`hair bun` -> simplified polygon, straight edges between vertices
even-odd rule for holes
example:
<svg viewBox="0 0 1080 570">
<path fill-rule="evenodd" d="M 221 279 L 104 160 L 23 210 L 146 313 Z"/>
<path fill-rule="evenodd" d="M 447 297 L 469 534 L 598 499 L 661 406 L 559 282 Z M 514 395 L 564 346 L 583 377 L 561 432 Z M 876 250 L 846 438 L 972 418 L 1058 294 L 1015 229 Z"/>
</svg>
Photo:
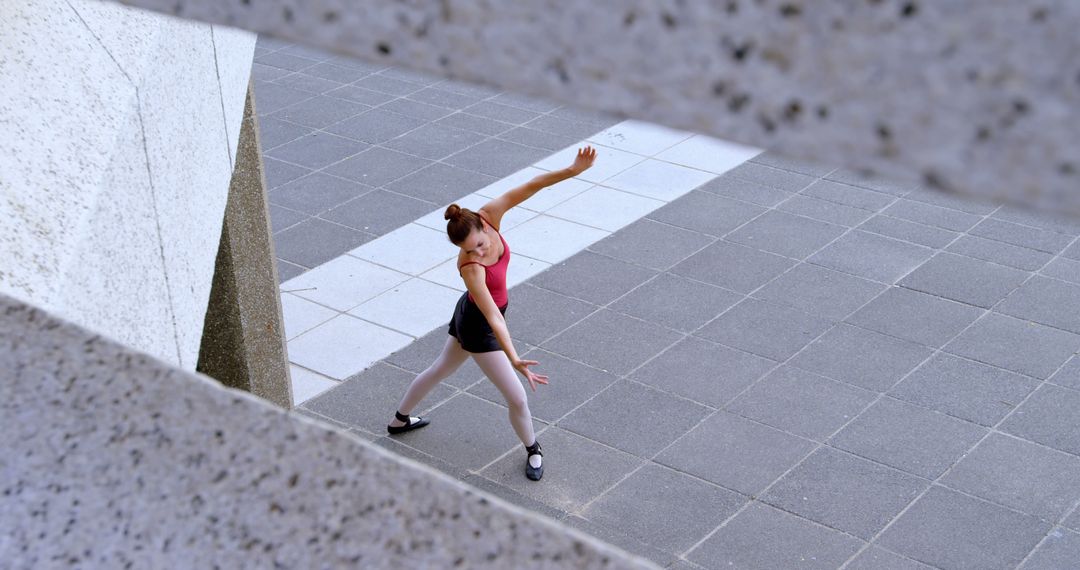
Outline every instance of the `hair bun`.
<svg viewBox="0 0 1080 570">
<path fill-rule="evenodd" d="M 449 220 L 454 220 L 458 218 L 462 215 L 462 210 L 459 205 L 455 204 L 449 205 L 444 214 L 444 219 Z"/>
</svg>

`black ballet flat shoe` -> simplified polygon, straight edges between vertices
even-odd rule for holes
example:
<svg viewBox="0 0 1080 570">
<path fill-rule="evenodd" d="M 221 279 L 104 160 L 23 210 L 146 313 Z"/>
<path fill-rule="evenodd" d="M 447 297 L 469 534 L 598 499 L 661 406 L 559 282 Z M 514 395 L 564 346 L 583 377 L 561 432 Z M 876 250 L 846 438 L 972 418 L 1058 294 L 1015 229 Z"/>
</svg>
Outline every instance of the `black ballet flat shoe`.
<svg viewBox="0 0 1080 570">
<path fill-rule="evenodd" d="M 534 469 L 528 461 L 528 457 L 535 455 L 543 456 L 541 447 L 538 441 L 534 441 L 534 445 L 525 447 L 528 453 L 525 472 L 528 479 L 535 481 L 539 481 L 543 475 L 543 465 Z"/>
<path fill-rule="evenodd" d="M 387 426 L 387 430 L 389 434 L 394 435 L 401 434 L 412 430 L 421 428 L 429 424 L 430 420 L 420 417 L 415 422 L 409 416 L 401 414 L 400 412 L 395 412 L 395 417 L 400 421 L 405 422 L 405 425 L 399 426 Z"/>
</svg>

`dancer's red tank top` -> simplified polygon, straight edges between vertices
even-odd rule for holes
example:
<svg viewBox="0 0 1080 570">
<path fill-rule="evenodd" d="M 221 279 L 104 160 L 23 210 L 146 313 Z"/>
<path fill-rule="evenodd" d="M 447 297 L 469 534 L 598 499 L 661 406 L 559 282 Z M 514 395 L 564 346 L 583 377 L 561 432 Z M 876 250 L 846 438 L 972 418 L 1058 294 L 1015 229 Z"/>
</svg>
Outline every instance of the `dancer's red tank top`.
<svg viewBox="0 0 1080 570">
<path fill-rule="evenodd" d="M 485 268 L 485 279 L 486 285 L 496 305 L 500 308 L 505 307 L 508 302 L 508 294 L 506 282 L 508 265 L 510 258 L 510 248 L 500 232 L 496 229 L 496 233 L 499 237 L 504 249 L 503 253 L 496 262 L 490 265 L 485 265 L 476 261 L 469 261 L 459 266 L 459 270 L 467 265 L 474 264 L 480 265 Z M 495 230 L 494 225 L 481 215 L 482 219 Z M 468 296 L 469 300 L 476 303 L 470 292 Z"/>
</svg>

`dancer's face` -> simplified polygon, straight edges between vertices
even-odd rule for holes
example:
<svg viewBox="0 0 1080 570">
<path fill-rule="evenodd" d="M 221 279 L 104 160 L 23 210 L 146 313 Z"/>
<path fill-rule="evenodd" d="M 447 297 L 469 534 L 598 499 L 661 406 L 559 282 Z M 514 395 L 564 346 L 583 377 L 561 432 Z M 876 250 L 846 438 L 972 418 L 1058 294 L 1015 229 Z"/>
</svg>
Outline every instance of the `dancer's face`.
<svg viewBox="0 0 1080 570">
<path fill-rule="evenodd" d="M 486 230 L 486 224 L 483 230 L 473 230 L 466 239 L 459 247 L 467 254 L 482 258 L 485 258 L 490 251 L 492 245 L 492 241 Z"/>
</svg>

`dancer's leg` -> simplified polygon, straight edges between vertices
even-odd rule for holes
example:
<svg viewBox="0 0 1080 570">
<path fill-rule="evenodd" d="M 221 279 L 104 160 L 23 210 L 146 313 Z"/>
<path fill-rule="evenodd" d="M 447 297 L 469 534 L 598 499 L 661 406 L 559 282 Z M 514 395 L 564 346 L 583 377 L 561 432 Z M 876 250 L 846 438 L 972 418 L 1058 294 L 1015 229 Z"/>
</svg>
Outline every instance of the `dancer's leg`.
<svg viewBox="0 0 1080 570">
<path fill-rule="evenodd" d="M 411 383 L 399 404 L 398 411 L 405 415 L 409 414 L 412 410 L 437 384 L 450 375 L 468 359 L 469 353 L 462 348 L 455 337 L 448 335 L 446 343 L 441 353 L 430 367 L 416 377 Z M 394 426 L 400 426 L 405 424 L 395 418 L 389 425 Z"/>
<path fill-rule="evenodd" d="M 491 380 L 504 397 L 509 409 L 509 418 L 514 430 L 524 445 L 529 446 L 535 442 L 535 436 L 525 390 L 518 378 L 516 373 L 505 353 L 501 351 L 474 353 L 472 356 L 486 376 Z"/>
</svg>

